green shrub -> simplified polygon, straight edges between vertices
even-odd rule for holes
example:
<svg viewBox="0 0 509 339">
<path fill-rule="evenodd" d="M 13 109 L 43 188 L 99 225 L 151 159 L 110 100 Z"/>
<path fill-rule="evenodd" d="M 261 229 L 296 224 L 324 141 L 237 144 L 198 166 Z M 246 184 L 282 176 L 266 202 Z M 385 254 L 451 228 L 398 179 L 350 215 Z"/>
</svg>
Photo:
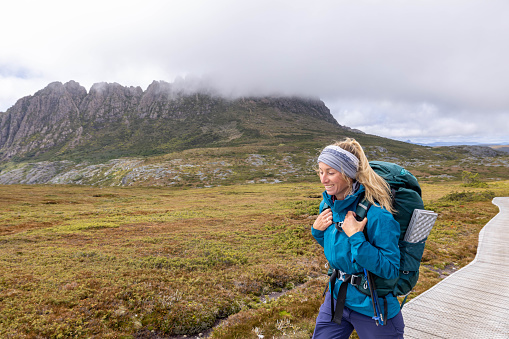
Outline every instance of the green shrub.
<svg viewBox="0 0 509 339">
<path fill-rule="evenodd" d="M 463 171 L 462 173 L 462 177 L 463 185 L 461 186 L 468 187 L 476 187 L 480 188 L 487 187 L 486 183 L 479 180 L 479 173 L 474 173 L 467 171 Z"/>
<path fill-rule="evenodd" d="M 486 190 L 488 191 L 476 192 L 470 191 L 456 192 L 452 192 L 446 195 L 439 200 L 443 202 L 466 202 L 483 201 L 487 201 L 492 200 L 495 196 L 495 192 Z"/>
</svg>

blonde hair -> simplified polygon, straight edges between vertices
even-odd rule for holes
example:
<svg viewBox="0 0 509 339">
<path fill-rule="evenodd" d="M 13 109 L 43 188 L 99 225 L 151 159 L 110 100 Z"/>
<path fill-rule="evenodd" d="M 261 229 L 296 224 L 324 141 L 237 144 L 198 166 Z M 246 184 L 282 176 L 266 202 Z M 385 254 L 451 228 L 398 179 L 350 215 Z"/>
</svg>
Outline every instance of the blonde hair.
<svg viewBox="0 0 509 339">
<path fill-rule="evenodd" d="M 364 186 L 365 190 L 365 198 L 374 205 L 382 207 L 392 213 L 396 212 L 394 211 L 392 204 L 391 190 L 389 184 L 372 169 L 361 145 L 354 138 L 347 138 L 342 141 L 336 142 L 334 145 L 339 147 L 355 155 L 359 160 L 359 167 L 357 171 L 356 180 Z M 353 180 L 343 174 L 343 175 L 350 185 L 350 194 L 352 190 Z"/>
</svg>

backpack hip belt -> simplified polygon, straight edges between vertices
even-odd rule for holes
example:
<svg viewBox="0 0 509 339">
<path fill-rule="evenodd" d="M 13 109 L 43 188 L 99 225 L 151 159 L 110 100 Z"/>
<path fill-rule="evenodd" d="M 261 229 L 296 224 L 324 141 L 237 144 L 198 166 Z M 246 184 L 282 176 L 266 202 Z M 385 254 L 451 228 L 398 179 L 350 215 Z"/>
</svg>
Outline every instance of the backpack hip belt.
<svg viewBox="0 0 509 339">
<path fill-rule="evenodd" d="M 346 298 L 347 287 L 349 283 L 350 284 L 357 287 L 362 283 L 363 279 L 363 273 L 352 274 L 348 274 L 337 269 L 333 269 L 332 274 L 330 278 L 331 302 L 331 309 L 332 315 L 331 320 L 338 324 L 341 324 L 342 315 Z M 336 307 L 334 307 L 334 298 L 333 293 L 336 285 L 336 281 L 340 281 L 340 286 L 339 291 L 337 297 Z M 327 290 L 328 286 L 327 286 L 323 294 L 325 294 Z"/>
</svg>

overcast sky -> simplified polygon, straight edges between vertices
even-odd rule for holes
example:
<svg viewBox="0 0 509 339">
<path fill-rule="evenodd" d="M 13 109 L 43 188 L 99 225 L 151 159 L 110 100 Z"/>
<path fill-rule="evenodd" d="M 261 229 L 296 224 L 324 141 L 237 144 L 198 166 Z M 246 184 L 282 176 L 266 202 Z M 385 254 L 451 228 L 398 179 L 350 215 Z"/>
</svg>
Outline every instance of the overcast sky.
<svg viewBox="0 0 509 339">
<path fill-rule="evenodd" d="M 153 80 L 175 81 L 182 78 L 205 78 L 226 93 L 241 95 L 258 94 L 307 95 L 321 98 L 341 125 L 357 128 L 369 133 L 401 140 L 426 141 L 509 142 L 509 0 L 415 0 L 346 1 L 256 0 L 249 1 L 231 0 L 147 0 L 34 1 L 16 0 L 3 4 L 0 26 L 0 111 L 4 112 L 23 96 L 31 95 L 51 82 L 75 80 L 88 89 L 96 82 L 116 82 L 125 86 L 141 86 L 144 91 Z"/>
</svg>

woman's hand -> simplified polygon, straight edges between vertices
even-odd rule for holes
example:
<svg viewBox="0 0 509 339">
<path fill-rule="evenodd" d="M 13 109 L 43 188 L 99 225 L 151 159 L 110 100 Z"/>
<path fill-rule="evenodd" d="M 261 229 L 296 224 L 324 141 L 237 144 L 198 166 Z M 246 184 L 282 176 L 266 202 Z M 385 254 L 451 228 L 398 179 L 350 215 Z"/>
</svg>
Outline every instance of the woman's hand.
<svg viewBox="0 0 509 339">
<path fill-rule="evenodd" d="M 327 209 L 321 212 L 314 223 L 312 228 L 322 231 L 326 230 L 332 223 L 332 213 L 330 209 Z"/>
<path fill-rule="evenodd" d="M 362 232 L 367 222 L 367 218 L 364 218 L 361 222 L 357 221 L 355 217 L 356 215 L 353 211 L 349 211 L 346 216 L 343 223 L 342 228 L 345 233 L 349 237 L 358 232 Z"/>
</svg>

